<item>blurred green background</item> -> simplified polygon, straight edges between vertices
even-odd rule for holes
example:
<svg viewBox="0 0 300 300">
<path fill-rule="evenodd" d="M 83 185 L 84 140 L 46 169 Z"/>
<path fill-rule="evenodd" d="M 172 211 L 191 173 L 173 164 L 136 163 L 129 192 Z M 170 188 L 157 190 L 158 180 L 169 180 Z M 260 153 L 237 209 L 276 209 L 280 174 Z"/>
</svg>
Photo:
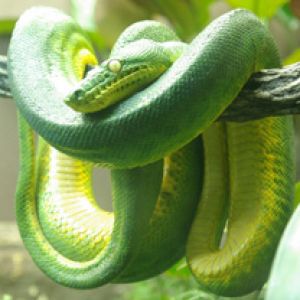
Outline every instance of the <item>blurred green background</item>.
<svg viewBox="0 0 300 300">
<path fill-rule="evenodd" d="M 123 29 L 130 24 L 138 20 L 153 18 L 171 24 L 181 37 L 188 41 L 208 23 L 213 19 L 234 7 L 243 6 L 253 11 L 260 16 L 272 32 L 277 44 L 282 58 L 285 63 L 291 63 L 300 60 L 300 23 L 296 15 L 300 16 L 300 1 L 272 0 L 267 1 L 251 0 L 230 0 L 226 1 L 202 0 L 157 0 L 153 1 L 133 0 L 73 0 L 0 0 L 0 19 L 16 19 L 25 9 L 37 5 L 45 5 L 58 8 L 74 16 L 77 20 L 89 33 L 100 53 L 105 55 Z M 165 274 L 154 279 L 140 283 L 128 285 L 110 285 L 90 291 L 79 291 L 61 287 L 47 279 L 35 266 L 25 251 L 21 242 L 15 225 L 14 206 L 14 195 L 18 169 L 18 155 L 16 109 L 12 101 L 3 99 L 0 103 L 0 175 L 1 206 L 0 213 L 0 299 L 7 300 L 16 299 L 20 300 L 31 299 L 45 300 L 50 299 L 104 299 L 161 300 L 168 299 L 172 300 L 225 299 L 206 294 L 198 289 L 183 261 L 178 264 Z M 97 201 L 106 209 L 111 210 L 110 183 L 108 170 L 95 170 L 93 181 Z M 0 53 L 5 55 L 10 37 L 0 37 Z M 262 299 L 263 295 L 259 291 L 241 299 Z M 298 117 L 295 117 L 296 132 L 299 132 L 300 124 Z M 297 177 L 300 178 L 300 161 L 297 157 Z M 299 150 L 299 139 L 296 137 L 296 146 Z"/>
</svg>

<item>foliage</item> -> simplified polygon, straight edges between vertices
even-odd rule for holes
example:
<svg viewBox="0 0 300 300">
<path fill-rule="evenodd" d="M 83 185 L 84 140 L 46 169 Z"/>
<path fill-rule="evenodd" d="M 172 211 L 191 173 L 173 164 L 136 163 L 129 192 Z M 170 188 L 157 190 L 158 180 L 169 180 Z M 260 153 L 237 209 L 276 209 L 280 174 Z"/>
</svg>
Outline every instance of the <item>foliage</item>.
<svg viewBox="0 0 300 300">
<path fill-rule="evenodd" d="M 193 36 L 201 30 L 210 20 L 209 6 L 214 0 L 201 0 L 203 1 L 195 0 L 178 1 L 168 0 L 158 0 L 150 1 L 136 0 L 132 0 L 142 8 L 148 11 L 150 16 L 157 14 L 161 15 L 167 18 L 174 27 L 180 37 L 187 40 Z"/>
<path fill-rule="evenodd" d="M 182 260 L 162 275 L 152 279 L 143 282 L 132 284 L 131 286 L 121 299 L 114 299 L 117 300 L 167 300 L 227 300 L 232 298 L 217 296 L 201 290 L 196 282 L 193 278 L 184 260 Z M 258 291 L 249 295 L 233 298 L 236 300 L 262 300 L 260 291 Z"/>
<path fill-rule="evenodd" d="M 265 18 L 271 18 L 282 5 L 288 2 L 288 0 L 266 0 L 262 1 L 258 0 L 228 0 L 228 3 L 233 7 L 242 7 L 252 11 L 257 15 L 260 17 Z"/>
<path fill-rule="evenodd" d="M 71 0 L 71 9 L 73 17 L 77 20 L 78 24 L 84 29 L 89 36 L 92 41 L 97 49 L 100 51 L 104 51 L 106 47 L 105 42 L 97 27 L 97 26 L 94 15 L 96 3 L 98 1 L 94 0 L 87 0 L 83 2 L 84 1 Z"/>
<path fill-rule="evenodd" d="M 10 34 L 12 31 L 15 25 L 16 21 L 15 19 L 4 19 L 0 20 L 0 34 L 1 36 L 10 35 Z"/>
<path fill-rule="evenodd" d="M 299 61 L 300 61 L 300 49 L 296 49 L 294 52 L 284 59 L 284 64 L 287 65 L 295 63 Z"/>
<path fill-rule="evenodd" d="M 295 186 L 295 191 L 294 204 L 295 209 L 300 203 L 300 182 L 297 182 Z"/>
<path fill-rule="evenodd" d="M 299 238 L 300 230 L 300 206 L 298 206 L 290 219 L 284 232 L 278 247 L 273 264 L 269 279 L 269 287 L 266 292 L 266 300 L 281 299 L 299 299 L 300 289 L 298 281 L 300 273 L 300 258 L 299 254 L 300 250 L 300 242 Z"/>
</svg>

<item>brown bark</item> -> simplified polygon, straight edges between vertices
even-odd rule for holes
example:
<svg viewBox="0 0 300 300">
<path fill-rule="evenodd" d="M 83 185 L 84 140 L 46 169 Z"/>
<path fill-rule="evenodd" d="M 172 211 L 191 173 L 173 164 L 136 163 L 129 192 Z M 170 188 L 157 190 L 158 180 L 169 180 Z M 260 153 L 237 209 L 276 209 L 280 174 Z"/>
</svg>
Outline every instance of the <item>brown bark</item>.
<svg viewBox="0 0 300 300">
<path fill-rule="evenodd" d="M 237 97 L 227 109 L 222 114 L 218 120 L 226 121 L 241 122 L 262 118 L 268 116 L 273 116 L 295 114 L 300 113 L 300 63 L 296 63 L 283 68 L 269 69 L 263 70 L 252 75 L 252 76 Z M 8 82 L 6 66 L 7 62 L 5 56 L 0 56 L 0 97 L 11 98 L 11 95 Z"/>
</svg>

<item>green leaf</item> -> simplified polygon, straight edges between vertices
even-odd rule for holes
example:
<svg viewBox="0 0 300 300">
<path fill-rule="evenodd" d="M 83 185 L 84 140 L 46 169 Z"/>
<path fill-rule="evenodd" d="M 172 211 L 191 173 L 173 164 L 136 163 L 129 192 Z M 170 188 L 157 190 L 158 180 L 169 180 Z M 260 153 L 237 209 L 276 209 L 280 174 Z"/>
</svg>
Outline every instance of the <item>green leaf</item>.
<svg viewBox="0 0 300 300">
<path fill-rule="evenodd" d="M 1 36 L 6 35 L 10 35 L 15 25 L 16 21 L 16 19 L 3 19 L 1 20 L 0 21 L 0 34 Z"/>
<path fill-rule="evenodd" d="M 300 291 L 299 279 L 300 277 L 300 238 L 299 240 L 300 232 L 300 206 L 298 206 L 291 218 L 285 230 L 276 253 L 267 287 L 266 295 L 265 299 L 268 300 L 283 299 L 288 300 L 299 299 Z"/>
<path fill-rule="evenodd" d="M 166 276 L 171 276 L 175 277 L 179 279 L 180 278 L 187 278 L 191 276 L 191 273 L 187 265 L 186 259 L 183 259 L 181 260 L 165 272 Z"/>
<path fill-rule="evenodd" d="M 103 1 L 95 0 L 71 0 L 72 15 L 80 25 L 87 33 L 95 45 L 99 53 L 101 53 L 101 57 L 106 57 L 115 42 L 122 31 L 131 24 L 140 20 L 149 19 L 150 15 L 145 15 L 145 11 L 141 9 L 128 0 L 123 0 L 113 1 L 107 0 Z"/>
<path fill-rule="evenodd" d="M 295 63 L 300 61 L 300 48 L 297 49 L 293 51 L 295 52 L 293 52 L 283 60 L 285 61 L 283 61 L 284 65 L 287 65 Z"/>
<path fill-rule="evenodd" d="M 300 203 L 300 182 L 297 182 L 295 185 L 295 189 L 294 204 L 294 208 L 296 208 Z M 299 53 L 300 55 L 300 51 L 299 49 Z"/>
<path fill-rule="evenodd" d="M 145 10 L 149 13 L 150 17 L 155 17 L 158 15 L 165 17 L 173 27 L 179 36 L 184 40 L 189 40 L 196 35 L 209 23 L 210 19 L 210 15 L 209 6 L 215 0 L 187 0 L 183 1 L 165 0 L 155 0 L 151 1 L 137 0 L 130 0 L 134 3 L 140 8 Z"/>
<path fill-rule="evenodd" d="M 105 42 L 102 36 L 98 31 L 95 19 L 95 9 L 97 0 L 88 0 L 84 1 L 78 0 L 71 0 L 71 9 L 73 17 L 76 21 L 86 32 L 99 52 L 106 48 Z"/>
<path fill-rule="evenodd" d="M 299 20 L 293 13 L 291 9 L 289 4 L 288 3 L 279 8 L 279 9 L 277 13 L 277 16 L 281 23 L 286 26 L 289 30 L 294 31 L 298 29 L 300 24 Z"/>
<path fill-rule="evenodd" d="M 245 8 L 253 12 L 258 16 L 262 18 L 271 18 L 277 11 L 281 6 L 288 2 L 288 0 L 263 0 L 265 1 L 259 0 L 227 0 L 228 3 L 233 7 Z"/>
<path fill-rule="evenodd" d="M 94 13 L 97 0 L 93 0 L 79 1 L 77 0 L 71 0 L 72 14 L 75 20 L 85 29 L 91 31 L 95 30 L 96 27 Z"/>
<path fill-rule="evenodd" d="M 215 1 L 213 0 L 190 0 L 191 4 L 189 5 L 192 6 L 192 11 L 194 11 L 195 20 L 198 21 L 198 29 L 202 29 L 203 28 L 211 21 L 210 10 L 209 11 L 210 5 Z"/>
<path fill-rule="evenodd" d="M 7 61 L 6 56 L 0 55 L 0 97 L 3 98 L 11 98 L 10 87 L 9 89 L 7 70 Z M 0 21 L 0 38 L 4 37 L 6 38 L 10 36 L 15 25 L 16 21 L 16 19 L 3 19 L 1 20 Z"/>
</svg>

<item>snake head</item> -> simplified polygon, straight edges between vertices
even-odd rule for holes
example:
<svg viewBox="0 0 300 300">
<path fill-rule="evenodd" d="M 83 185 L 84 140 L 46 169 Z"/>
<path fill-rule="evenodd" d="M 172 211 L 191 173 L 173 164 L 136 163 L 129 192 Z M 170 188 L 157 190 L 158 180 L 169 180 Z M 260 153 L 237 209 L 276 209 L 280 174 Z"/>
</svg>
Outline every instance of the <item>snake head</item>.
<svg viewBox="0 0 300 300">
<path fill-rule="evenodd" d="M 169 49 L 169 45 L 165 46 L 163 43 L 159 43 L 149 40 L 143 39 L 138 41 L 132 42 L 119 50 L 118 53 L 114 53 L 111 57 L 90 71 L 84 79 L 79 82 L 65 99 L 65 103 L 75 110 L 81 112 L 86 113 L 97 112 L 136 93 L 144 88 L 160 76 L 163 72 L 167 70 L 173 62 L 173 58 Z"/>
</svg>

